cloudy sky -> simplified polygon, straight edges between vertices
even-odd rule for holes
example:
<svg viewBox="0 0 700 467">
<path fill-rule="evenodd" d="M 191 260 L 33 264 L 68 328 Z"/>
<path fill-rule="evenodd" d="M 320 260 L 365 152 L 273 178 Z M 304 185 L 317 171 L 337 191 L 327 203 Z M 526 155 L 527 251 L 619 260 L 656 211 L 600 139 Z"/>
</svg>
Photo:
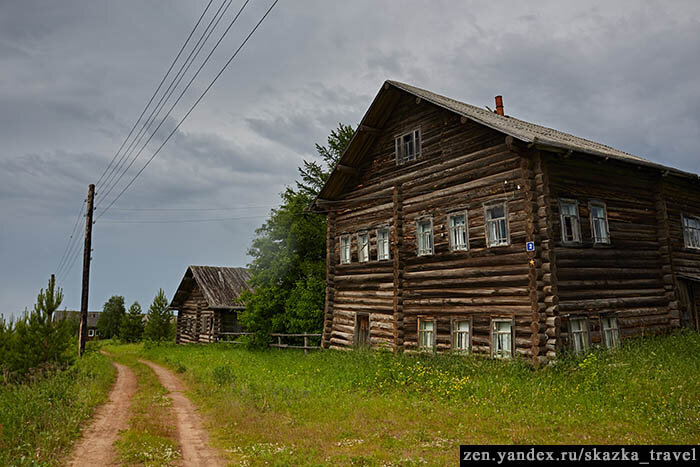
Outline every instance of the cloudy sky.
<svg viewBox="0 0 700 467">
<path fill-rule="evenodd" d="M 293 184 L 301 161 L 315 157 L 314 143 L 323 142 L 338 122 L 357 124 L 385 78 L 403 81 L 476 105 L 493 107 L 493 96 L 503 94 L 507 114 L 590 138 L 660 163 L 699 173 L 700 105 L 700 1 L 544 1 L 530 2 L 281 0 L 215 86 L 138 179 L 94 226 L 90 309 L 99 309 L 111 295 L 119 294 L 146 307 L 161 286 L 171 297 L 188 264 L 243 266 L 251 260 L 246 253 L 255 231 L 286 185 Z M 58 267 L 89 184 L 97 181 L 125 138 L 209 0 L 82 0 L 0 0 L 0 314 L 12 315 L 35 303 L 37 292 Z M 272 0 L 252 0 L 197 80 L 116 188 L 107 196 L 108 185 L 98 185 L 98 214 L 143 165 L 268 7 Z M 60 276 L 68 308 L 79 308 L 81 256 L 71 266 L 65 266 Z M 184 85 L 243 2 L 235 0 L 180 86 Z M 223 0 L 213 0 L 202 28 Z"/>
</svg>

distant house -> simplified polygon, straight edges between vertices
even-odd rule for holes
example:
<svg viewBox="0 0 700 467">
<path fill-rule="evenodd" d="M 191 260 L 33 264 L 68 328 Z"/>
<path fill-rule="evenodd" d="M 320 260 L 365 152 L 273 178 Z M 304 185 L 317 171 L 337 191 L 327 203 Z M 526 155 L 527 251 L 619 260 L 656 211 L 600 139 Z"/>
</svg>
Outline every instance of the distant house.
<svg viewBox="0 0 700 467">
<path fill-rule="evenodd" d="M 215 342 L 221 339 L 228 333 L 241 332 L 237 314 L 245 308 L 237 302 L 242 292 L 250 289 L 248 285 L 250 274 L 248 270 L 244 268 L 199 266 L 189 266 L 176 292 L 170 305 L 170 310 L 177 310 L 177 328 L 176 343 Z"/>
<path fill-rule="evenodd" d="M 99 338 L 97 328 L 97 324 L 101 311 L 89 311 L 87 325 L 88 323 L 88 340 L 91 340 Z M 73 319 L 79 322 L 80 320 L 80 311 L 68 310 L 60 310 L 53 313 L 53 321 L 58 321 L 64 319 L 64 318 Z"/>
<path fill-rule="evenodd" d="M 615 347 L 626 337 L 668 331 L 683 326 L 698 329 L 700 302 L 700 186 L 698 175 L 663 166 L 610 147 L 505 115 L 500 97 L 493 112 L 402 83 L 387 81 L 381 88 L 316 201 L 316 210 L 327 213 L 327 280 L 323 347 L 388 347 L 395 350 L 473 352 L 506 359 L 518 353 L 536 363 L 547 363 L 563 347 L 581 353 L 592 345 Z"/>
</svg>

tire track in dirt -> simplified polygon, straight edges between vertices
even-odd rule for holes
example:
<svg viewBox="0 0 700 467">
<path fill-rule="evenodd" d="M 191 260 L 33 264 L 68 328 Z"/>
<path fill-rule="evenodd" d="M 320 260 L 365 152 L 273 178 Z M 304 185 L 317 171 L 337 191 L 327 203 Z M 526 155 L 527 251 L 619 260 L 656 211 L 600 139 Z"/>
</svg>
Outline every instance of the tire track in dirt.
<svg viewBox="0 0 700 467">
<path fill-rule="evenodd" d="M 75 447 L 67 465 L 73 467 L 93 466 L 97 465 L 104 466 L 118 465 L 117 457 L 112 444 L 117 440 L 120 431 L 128 427 L 130 400 L 137 390 L 138 384 L 135 374 L 126 366 L 113 362 L 117 370 L 117 380 L 109 395 L 109 401 L 97 409 L 92 422 L 84 433 L 82 438 Z"/>
<path fill-rule="evenodd" d="M 148 366 L 155 372 L 161 383 L 169 392 L 168 396 L 173 400 L 172 410 L 176 418 L 178 440 L 181 451 L 182 459 L 178 464 L 188 466 L 224 466 L 228 463 L 221 457 L 220 453 L 209 445 L 209 438 L 207 433 L 204 429 L 201 417 L 184 393 L 186 389 L 181 380 L 166 368 L 146 360 L 138 360 Z"/>
</svg>

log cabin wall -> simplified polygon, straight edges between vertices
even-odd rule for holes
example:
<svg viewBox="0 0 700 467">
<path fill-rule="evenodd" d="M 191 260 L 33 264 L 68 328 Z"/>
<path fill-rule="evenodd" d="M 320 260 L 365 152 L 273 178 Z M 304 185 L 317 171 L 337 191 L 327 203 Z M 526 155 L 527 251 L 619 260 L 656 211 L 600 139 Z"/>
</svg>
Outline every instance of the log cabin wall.
<svg viewBox="0 0 700 467">
<path fill-rule="evenodd" d="M 561 345 L 568 345 L 568 317 L 588 317 L 590 339 L 593 344 L 601 343 L 600 316 L 605 315 L 615 316 L 621 337 L 667 330 L 673 325 L 669 307 L 674 297 L 665 288 L 663 266 L 668 259 L 664 258 L 659 223 L 663 216 L 660 212 L 656 193 L 657 173 L 607 161 L 601 163 L 574 157 L 550 156 L 548 160 L 549 182 L 551 191 L 550 208 L 552 212 L 552 237 L 556 250 L 557 289 L 560 320 Z M 568 243 L 563 242 L 560 203 L 562 199 L 577 201 L 581 236 L 580 242 Z M 594 244 L 590 214 L 590 201 L 604 202 L 607 214 L 610 244 Z"/>
<path fill-rule="evenodd" d="M 536 232 L 532 221 L 528 231 L 528 217 L 533 218 L 535 193 L 526 194 L 526 179 L 534 190 L 535 175 L 507 145 L 504 135 L 408 95 L 402 95 L 382 131 L 368 151 L 356 181 L 341 198 L 348 205 L 335 207 L 334 225 L 328 227 L 336 232 L 332 255 L 333 288 L 326 311 L 332 315 L 329 347 L 348 347 L 354 345 L 356 313 L 367 312 L 370 317 L 370 342 L 373 347 L 418 350 L 418 319 L 422 318 L 436 321 L 436 350 L 449 350 L 452 345 L 452 318 L 472 319 L 472 351 L 487 354 L 491 352 L 491 318 L 506 318 L 514 321 L 515 348 L 518 353 L 529 356 L 545 350 L 544 329 L 538 324 L 533 338 L 533 305 L 529 287 L 531 275 L 524 242 Z M 510 245 L 488 248 L 485 241 L 484 204 L 489 202 L 506 203 Z M 447 215 L 454 212 L 467 212 L 469 251 L 451 252 L 448 239 Z M 417 160 L 397 166 L 395 154 L 395 137 L 419 128 L 421 133 L 421 152 Z M 416 221 L 429 217 L 433 222 L 434 255 L 417 256 Z M 392 244 L 392 258 L 378 262 L 376 228 L 390 225 Z M 370 262 L 359 263 L 357 235 L 361 232 L 370 232 Z M 351 264 L 340 264 L 340 240 L 345 234 L 351 237 Z"/>
<path fill-rule="evenodd" d="M 686 247 L 685 243 L 682 222 L 682 215 L 700 218 L 700 184 L 696 181 L 692 182 L 675 176 L 662 177 L 660 184 L 665 209 L 667 213 L 668 247 L 670 251 L 670 263 L 674 279 L 675 298 L 685 298 L 688 294 L 687 290 L 678 290 L 678 287 L 700 290 L 700 250 Z M 677 301 L 673 318 L 677 326 L 683 326 L 698 329 L 697 316 L 692 316 L 697 311 L 693 311 L 686 299 Z M 692 294 L 692 289 L 690 297 L 700 301 L 700 294 Z M 691 279 L 691 283 L 680 284 L 679 281 Z M 699 308 L 697 303 L 695 310 Z"/>
<path fill-rule="evenodd" d="M 177 342 L 183 344 L 187 343 L 206 342 L 212 341 L 211 336 L 214 330 L 213 326 L 217 326 L 213 310 L 207 309 L 208 305 L 199 287 L 195 283 L 188 297 L 183 303 L 181 307 L 178 311 L 177 328 Z"/>
</svg>

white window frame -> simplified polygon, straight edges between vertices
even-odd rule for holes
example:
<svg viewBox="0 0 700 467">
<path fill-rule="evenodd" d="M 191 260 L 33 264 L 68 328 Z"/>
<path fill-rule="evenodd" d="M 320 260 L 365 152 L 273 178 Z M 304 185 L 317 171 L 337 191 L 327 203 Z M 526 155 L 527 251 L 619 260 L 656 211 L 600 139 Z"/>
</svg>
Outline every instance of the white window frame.
<svg viewBox="0 0 700 467">
<path fill-rule="evenodd" d="M 377 248 L 377 260 L 380 261 L 391 260 L 391 252 L 390 229 L 388 226 L 384 226 L 376 228 Z"/>
<path fill-rule="evenodd" d="M 436 347 L 437 321 L 433 318 L 423 317 L 418 317 L 418 346 L 420 350 L 429 351 L 434 351 Z M 432 325 L 432 329 L 424 329 L 423 326 L 429 323 Z M 428 339 L 424 339 L 424 335 L 429 333 Z"/>
<path fill-rule="evenodd" d="M 514 323 L 513 319 L 497 319 L 492 319 L 491 326 L 491 354 L 493 358 L 509 359 L 513 357 L 515 348 L 514 344 L 515 340 Z M 501 349 L 498 345 L 499 341 L 498 336 L 501 334 L 507 334 L 496 329 L 498 323 L 508 323 L 510 326 L 510 348 L 505 352 L 506 349 Z"/>
<path fill-rule="evenodd" d="M 340 243 L 339 241 L 340 249 L 340 264 L 350 264 L 352 261 L 351 250 L 352 246 L 351 243 L 351 238 L 350 234 L 340 235 Z M 344 246 L 345 241 L 346 245 Z"/>
<path fill-rule="evenodd" d="M 463 211 L 455 212 L 448 215 L 447 221 L 449 242 L 451 251 L 469 251 L 469 238 L 468 215 L 467 210 Z M 463 234 L 464 238 L 464 244 L 455 244 L 455 238 L 458 232 L 455 232 L 457 228 L 452 226 L 452 219 L 461 216 L 464 218 Z"/>
<path fill-rule="evenodd" d="M 601 245 L 608 245 L 611 243 L 611 239 L 608 216 L 607 206 L 605 202 L 597 200 L 589 201 L 589 213 L 591 228 L 591 234 L 594 245 L 596 244 Z M 605 238 L 597 238 L 595 226 L 596 224 L 596 220 L 602 220 L 605 228 Z M 594 217 L 594 207 L 602 208 L 604 216 L 603 218 L 598 217 Z"/>
<path fill-rule="evenodd" d="M 585 353 L 590 347 L 590 334 L 588 320 L 586 317 L 578 316 L 569 317 L 568 323 L 569 337 L 570 345 L 574 353 L 579 354 Z"/>
<path fill-rule="evenodd" d="M 370 236 L 369 232 L 366 231 L 357 233 L 356 237 L 358 252 L 358 263 L 365 263 L 370 261 L 371 252 L 370 251 Z"/>
<path fill-rule="evenodd" d="M 692 227 L 688 225 L 688 221 L 694 221 L 700 225 L 700 217 L 685 214 L 681 214 L 681 225 L 683 234 L 684 242 L 684 246 L 689 249 L 700 250 L 700 228 L 696 227 Z M 695 236 L 692 235 L 693 232 L 697 232 Z"/>
<path fill-rule="evenodd" d="M 604 346 L 611 349 L 618 348 L 620 344 L 620 335 L 618 326 L 616 316 L 600 316 L 602 341 Z"/>
<path fill-rule="evenodd" d="M 93 337 L 95 336 L 95 332 L 94 329 L 88 329 L 88 337 Z"/>
<path fill-rule="evenodd" d="M 402 165 L 409 162 L 417 160 L 421 154 L 421 132 L 420 128 L 416 128 L 408 132 L 395 136 L 395 149 L 396 165 Z M 404 138 L 410 138 L 410 142 L 413 146 L 413 153 L 410 157 L 404 155 Z"/>
<path fill-rule="evenodd" d="M 417 256 L 426 256 L 434 254 L 434 236 L 433 221 L 432 217 L 424 217 L 416 220 L 416 240 Z M 421 247 L 422 242 L 425 238 L 421 229 L 421 224 L 429 224 L 430 228 L 429 231 L 429 238 L 430 244 L 429 248 Z"/>
<path fill-rule="evenodd" d="M 452 351 L 460 353 L 468 353 L 471 351 L 472 339 L 472 331 L 473 327 L 471 318 L 456 318 L 452 320 Z M 459 323 L 468 323 L 468 330 L 464 331 L 459 329 Z"/>
<path fill-rule="evenodd" d="M 578 203 L 578 201 L 573 199 L 562 198 L 559 201 L 561 231 L 561 237 L 562 243 L 569 244 L 580 244 L 582 236 L 581 233 L 581 227 Z M 572 236 L 571 240 L 567 239 L 566 218 L 571 219 Z M 565 214 L 563 209 L 565 205 L 572 205 L 575 209 L 575 216 Z"/>
<path fill-rule="evenodd" d="M 506 246 L 510 245 L 510 238 L 508 217 L 509 217 L 507 202 L 503 201 L 496 202 L 491 202 L 484 205 L 484 221 L 486 242 L 488 248 Z M 494 222 L 499 222 L 503 219 L 504 221 L 505 238 L 497 243 L 495 243 L 490 234 L 490 225 Z M 489 210 L 503 206 L 504 218 L 488 219 Z"/>
</svg>

